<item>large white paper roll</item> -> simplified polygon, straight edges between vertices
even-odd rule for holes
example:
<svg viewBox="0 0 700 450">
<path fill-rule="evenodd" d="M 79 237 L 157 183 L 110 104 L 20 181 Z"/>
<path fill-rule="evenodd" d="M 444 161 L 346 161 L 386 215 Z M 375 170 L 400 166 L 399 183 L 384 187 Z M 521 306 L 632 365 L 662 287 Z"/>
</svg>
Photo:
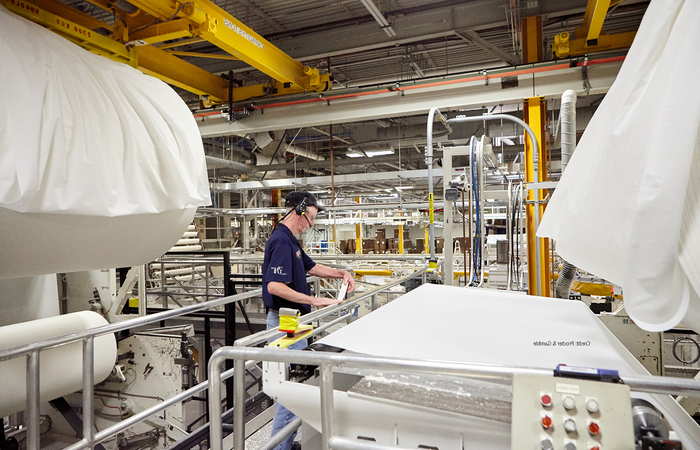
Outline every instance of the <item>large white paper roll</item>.
<svg viewBox="0 0 700 450">
<path fill-rule="evenodd" d="M 42 351 L 40 355 L 40 400 L 45 402 L 82 389 L 82 341 Z M 47 339 L 106 325 L 107 321 L 97 313 L 86 311 L 6 326 L 0 328 L 0 349 L 7 349 Z M 26 371 L 27 361 L 26 357 L 20 357 L 11 360 L 0 362 L 0 378 L 2 385 L 0 392 L 0 418 L 26 409 L 26 387 L 27 375 Z M 117 350 L 114 333 L 96 337 L 94 343 L 94 376 L 95 384 L 103 381 L 110 373 L 116 360 Z"/>
<path fill-rule="evenodd" d="M 176 243 L 189 224 L 196 208 L 210 203 L 205 157 L 197 124 L 187 106 L 171 87 L 128 66 L 88 52 L 65 39 L 0 7 L 0 79 L 8 89 L 0 89 L 0 244 L 3 256 L 0 260 L 0 279 L 51 273 L 140 265 L 159 257 Z"/>
<path fill-rule="evenodd" d="M 60 315 L 59 306 L 57 279 L 55 274 L 7 279 L 0 279 L 0 327 L 9 325 L 52 317 Z M 89 304 L 86 298 L 85 305 Z"/>
<path fill-rule="evenodd" d="M 700 68 L 700 61 L 686 56 L 697 51 L 695 44 L 700 37 L 700 29 L 695 21 L 700 15 L 700 2 L 693 0 L 656 0 L 651 2 L 630 50 L 616 80 L 590 122 L 547 207 L 536 235 L 556 239 L 558 253 L 570 263 L 623 287 L 626 311 L 639 327 L 649 331 L 665 331 L 681 323 L 700 332 L 700 194 L 700 84 L 687 82 L 686 74 L 696 73 Z"/>
<path fill-rule="evenodd" d="M 59 272 L 72 272 L 119 267 L 129 267 L 147 263 L 163 255 L 183 234 L 194 215 L 195 207 L 153 214 L 113 217 L 88 216 L 68 214 L 21 213 L 0 207 L 0 240 L 3 256 L 0 260 L 0 279 Z"/>
</svg>

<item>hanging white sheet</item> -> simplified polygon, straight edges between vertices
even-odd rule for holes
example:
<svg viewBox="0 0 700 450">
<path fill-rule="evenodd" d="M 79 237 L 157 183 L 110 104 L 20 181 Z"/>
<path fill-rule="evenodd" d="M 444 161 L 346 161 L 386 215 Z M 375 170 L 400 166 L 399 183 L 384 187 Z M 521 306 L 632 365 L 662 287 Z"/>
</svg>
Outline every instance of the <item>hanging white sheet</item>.
<svg viewBox="0 0 700 450">
<path fill-rule="evenodd" d="M 700 129 L 700 85 L 693 80 L 700 69 L 700 61 L 690 56 L 696 54 L 700 31 L 696 21 L 700 14 L 700 2 L 693 0 L 653 0 L 649 6 L 634 42 L 615 82 L 591 120 L 548 206 L 537 234 L 555 239 L 558 253 L 572 264 L 622 286 L 627 311 L 639 326 L 650 331 L 663 331 L 680 323 L 700 331 L 700 211 L 700 158 L 698 133 Z"/>
<path fill-rule="evenodd" d="M 167 84 L 125 65 L 88 52 L 54 33 L 13 14 L 0 6 L 0 170 L 0 246 L 7 257 L 0 258 L 0 278 L 135 265 L 157 258 L 175 243 L 191 220 L 197 206 L 209 205 L 209 191 L 203 147 L 197 125 L 185 103 Z"/>
</svg>

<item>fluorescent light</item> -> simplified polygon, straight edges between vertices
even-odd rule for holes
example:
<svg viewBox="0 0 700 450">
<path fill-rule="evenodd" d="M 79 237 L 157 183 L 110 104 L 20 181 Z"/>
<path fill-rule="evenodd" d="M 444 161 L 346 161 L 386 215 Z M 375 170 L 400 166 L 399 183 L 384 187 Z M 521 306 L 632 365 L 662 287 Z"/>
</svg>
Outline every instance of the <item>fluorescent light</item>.
<svg viewBox="0 0 700 450">
<path fill-rule="evenodd" d="M 370 157 L 375 156 L 390 155 L 394 154 L 394 152 L 393 147 L 389 149 L 388 149 L 366 150 L 365 153 Z"/>
<path fill-rule="evenodd" d="M 388 149 L 383 149 L 365 150 L 363 154 L 362 152 L 354 150 L 346 153 L 346 157 L 356 158 L 365 156 L 365 153 L 369 157 L 387 155 L 391 155 L 395 153 L 393 148 Z"/>
<path fill-rule="evenodd" d="M 412 186 L 396 186 L 398 187 L 394 187 L 398 190 L 407 190 L 414 189 L 414 187 Z"/>
</svg>

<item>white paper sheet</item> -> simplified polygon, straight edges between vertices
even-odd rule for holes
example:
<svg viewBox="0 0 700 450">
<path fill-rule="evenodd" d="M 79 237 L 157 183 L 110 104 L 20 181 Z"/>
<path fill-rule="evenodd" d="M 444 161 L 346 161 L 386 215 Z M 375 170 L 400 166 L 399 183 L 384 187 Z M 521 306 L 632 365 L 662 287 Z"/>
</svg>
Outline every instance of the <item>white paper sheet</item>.
<svg viewBox="0 0 700 450">
<path fill-rule="evenodd" d="M 622 375 L 645 376 L 649 373 L 582 302 L 523 295 L 504 291 L 425 284 L 320 340 L 324 344 L 338 347 L 358 353 L 378 356 L 555 369 L 558 364 L 616 370 Z M 672 397 L 667 395 L 635 393 L 639 397 L 650 401 L 664 414 L 683 441 L 684 448 L 700 449 L 700 428 Z M 495 445 L 484 448 L 499 448 Z"/>
<path fill-rule="evenodd" d="M 680 323 L 700 331 L 700 305 L 697 294 L 700 290 L 700 166 L 699 140 L 700 122 L 700 84 L 691 80 L 700 69 L 700 60 L 688 56 L 696 54 L 700 31 L 696 22 L 700 14 L 700 2 L 692 0 L 653 0 L 649 6 L 634 42 L 615 82 L 589 124 L 546 210 L 538 232 L 538 236 L 555 238 L 559 255 L 573 264 L 623 287 L 626 310 L 639 326 L 649 331 L 664 331 Z"/>
</svg>

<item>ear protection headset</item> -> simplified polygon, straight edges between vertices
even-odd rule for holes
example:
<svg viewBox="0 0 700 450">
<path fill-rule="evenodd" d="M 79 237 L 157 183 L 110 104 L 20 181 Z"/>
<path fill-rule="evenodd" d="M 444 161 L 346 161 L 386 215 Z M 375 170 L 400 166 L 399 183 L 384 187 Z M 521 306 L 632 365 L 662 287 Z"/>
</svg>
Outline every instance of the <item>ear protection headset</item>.
<svg viewBox="0 0 700 450">
<path fill-rule="evenodd" d="M 305 196 L 301 202 L 295 208 L 295 212 L 299 215 L 304 217 L 309 225 L 311 229 L 312 225 L 306 215 L 307 200 L 308 196 Z"/>
<path fill-rule="evenodd" d="M 301 202 L 295 207 L 295 211 L 299 216 L 304 215 L 306 214 L 307 200 L 308 196 L 305 196 Z"/>
</svg>

